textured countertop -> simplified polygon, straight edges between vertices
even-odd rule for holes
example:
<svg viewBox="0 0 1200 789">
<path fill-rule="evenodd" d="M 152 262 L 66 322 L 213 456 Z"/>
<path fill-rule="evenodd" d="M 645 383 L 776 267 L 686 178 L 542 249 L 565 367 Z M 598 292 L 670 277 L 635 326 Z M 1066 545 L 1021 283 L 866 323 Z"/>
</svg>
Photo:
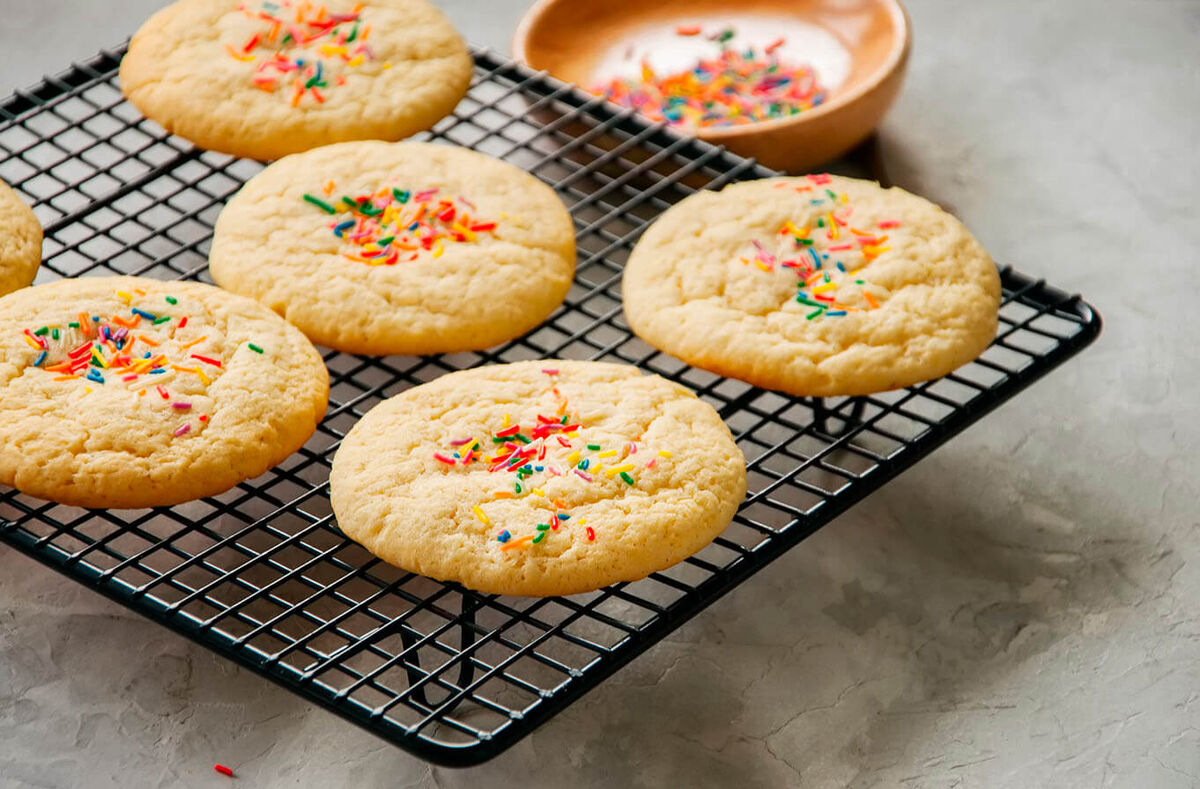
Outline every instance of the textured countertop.
<svg viewBox="0 0 1200 789">
<path fill-rule="evenodd" d="M 433 768 L 10 551 L 0 547 L 0 784 L 23 786 L 229 786 L 212 763 L 234 766 L 243 786 L 625 786 L 1186 787 L 1200 785 L 1200 382 L 1199 260 L 1200 6 L 1195 0 L 960 3 L 910 0 L 916 42 L 907 86 L 881 132 L 884 155 L 897 183 L 953 208 L 1001 261 L 1085 294 L 1107 318 L 1098 343 L 772 565 L 500 758 L 468 771 Z M 2 93 L 127 36 L 159 3 L 155 0 L 55 0 L 21 4 L 8 0 L 0 24 Z M 503 49 L 524 5 L 520 0 L 441 2 L 469 39 Z"/>
</svg>

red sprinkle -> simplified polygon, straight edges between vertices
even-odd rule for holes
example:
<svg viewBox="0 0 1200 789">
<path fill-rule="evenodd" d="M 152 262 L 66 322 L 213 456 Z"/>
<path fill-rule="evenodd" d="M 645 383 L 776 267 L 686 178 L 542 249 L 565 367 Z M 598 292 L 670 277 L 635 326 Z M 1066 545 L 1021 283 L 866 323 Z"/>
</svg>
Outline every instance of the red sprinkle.
<svg viewBox="0 0 1200 789">
<path fill-rule="evenodd" d="M 156 385 L 156 389 L 159 394 L 164 400 L 169 399 L 169 395 L 166 389 L 161 385 Z"/>
<path fill-rule="evenodd" d="M 445 456 L 440 453 L 434 453 L 434 458 L 439 461 L 446 464 L 452 465 L 456 464 L 457 460 Z"/>
<path fill-rule="evenodd" d="M 210 365 L 220 368 L 224 365 L 220 361 L 212 358 L 196 354 L 191 354 L 191 358 L 196 359 Z"/>
<path fill-rule="evenodd" d="M 233 777 L 234 773 L 232 769 L 224 765 L 220 764 L 215 764 L 213 769 L 217 772 L 228 777 Z"/>
<path fill-rule="evenodd" d="M 587 537 L 589 541 L 595 541 L 595 533 L 592 527 L 588 526 L 586 530 Z"/>
</svg>

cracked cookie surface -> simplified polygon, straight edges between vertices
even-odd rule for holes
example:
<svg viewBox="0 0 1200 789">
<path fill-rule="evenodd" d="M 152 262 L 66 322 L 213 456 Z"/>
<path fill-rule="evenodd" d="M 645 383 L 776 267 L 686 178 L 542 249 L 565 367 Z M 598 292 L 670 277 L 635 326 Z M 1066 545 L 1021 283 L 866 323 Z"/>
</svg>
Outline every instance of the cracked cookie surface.
<svg viewBox="0 0 1200 789">
<path fill-rule="evenodd" d="M 40 264 L 43 234 L 42 227 L 33 212 L 7 184 L 0 180 L 0 296 L 33 283 Z"/>
<path fill-rule="evenodd" d="M 403 569 L 490 593 L 539 596 L 579 593 L 621 581 L 632 581 L 675 564 L 709 544 L 729 524 L 746 491 L 745 459 L 717 413 L 684 387 L 624 365 L 567 361 L 530 361 L 452 373 L 379 403 L 350 431 L 334 459 L 330 480 L 332 504 L 342 531 L 384 560 Z"/>
<path fill-rule="evenodd" d="M 37 497 L 83 507 L 134 508 L 173 504 L 220 492 L 270 469 L 299 448 L 313 433 L 327 404 L 328 375 L 320 355 L 300 332 L 256 302 L 198 283 L 116 277 L 60 280 L 0 297 L 0 482 Z"/>
<path fill-rule="evenodd" d="M 428 143 L 355 142 L 335 145 L 287 157 L 255 176 L 231 199 L 217 221 L 210 257 L 211 276 L 224 288 L 257 299 L 295 324 L 316 343 L 354 354 L 425 354 L 485 349 L 534 328 L 562 303 L 574 275 L 574 230 L 568 212 L 553 190 L 532 176 L 500 160 L 462 148 Z"/>
<path fill-rule="evenodd" d="M 988 253 L 957 219 L 930 202 L 897 188 L 883 189 L 875 182 L 825 175 L 743 182 L 690 196 L 663 214 L 645 233 L 631 254 L 623 279 L 624 310 L 632 330 L 645 341 L 696 366 L 763 387 L 806 396 L 858 395 L 888 390 L 939 377 L 978 357 L 995 336 L 1000 296 L 999 275 Z"/>
<path fill-rule="evenodd" d="M 152 15 L 133 37 L 120 69 L 121 92 L 143 113 L 167 129 L 206 149 L 265 160 L 341 141 L 363 139 L 401 139 L 428 128 L 451 111 L 467 90 L 473 65 L 463 39 L 439 10 L 423 0 L 331 0 L 321 3 L 298 0 L 180 0 Z"/>
</svg>

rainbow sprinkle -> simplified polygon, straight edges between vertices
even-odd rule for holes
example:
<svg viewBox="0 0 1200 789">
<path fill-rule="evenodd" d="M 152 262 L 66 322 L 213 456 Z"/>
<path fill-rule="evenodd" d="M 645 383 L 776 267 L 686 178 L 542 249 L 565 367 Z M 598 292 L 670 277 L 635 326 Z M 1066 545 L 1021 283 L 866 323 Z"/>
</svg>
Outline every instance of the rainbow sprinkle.
<svg viewBox="0 0 1200 789">
<path fill-rule="evenodd" d="M 771 246 L 758 240 L 751 241 L 752 248 L 739 259 L 741 264 L 768 273 L 780 268 L 790 269 L 798 278 L 796 302 L 811 309 L 805 315 L 806 320 L 828 317 L 844 317 L 850 313 L 880 309 L 889 294 L 886 288 L 859 277 L 859 273 L 890 247 L 886 245 L 888 235 L 879 231 L 899 227 L 901 223 L 895 219 L 879 220 L 874 228 L 862 229 L 853 222 L 854 207 L 845 193 L 839 194 L 827 187 L 833 182 L 828 174 L 806 175 L 807 185 L 795 186 L 789 182 L 778 182 L 776 188 L 789 188 L 809 197 L 808 202 L 817 217 L 815 222 L 799 227 L 792 221 L 785 222 L 776 233 Z"/>
<path fill-rule="evenodd" d="M 443 254 L 446 244 L 477 243 L 480 234 L 491 234 L 496 230 L 497 222 L 475 220 L 469 215 L 474 206 L 463 197 L 449 198 L 438 197 L 438 188 L 416 191 L 385 187 L 374 192 L 355 196 L 343 195 L 333 203 L 306 192 L 302 198 L 327 215 L 335 215 L 329 225 L 333 234 L 344 242 L 343 255 L 349 260 L 375 266 L 415 260 L 424 251 L 436 258 Z M 327 194 L 332 194 L 337 185 L 331 182 L 324 187 Z"/>
<path fill-rule="evenodd" d="M 341 71 L 358 68 L 365 62 L 377 58 L 367 42 L 372 27 L 362 21 L 362 3 L 358 4 L 348 13 L 330 14 L 324 5 L 315 6 L 306 0 L 263 1 L 253 8 L 240 4 L 237 10 L 257 23 L 257 29 L 243 42 L 226 45 L 226 52 L 235 60 L 255 64 L 251 79 L 253 86 L 270 94 L 285 86 L 290 86 L 289 104 L 297 108 L 307 97 L 319 105 L 326 100 L 323 90 L 346 83 L 346 76 Z"/>
<path fill-rule="evenodd" d="M 665 75 L 656 74 L 647 61 L 642 61 L 640 79 L 618 77 L 594 87 L 593 91 L 620 105 L 633 108 L 654 121 L 691 129 L 733 126 L 783 118 L 813 109 L 825 101 L 827 94 L 811 65 L 786 63 L 776 53 L 785 42 L 781 38 L 760 51 L 754 46 L 736 50 L 729 43 L 736 33 L 732 27 L 707 37 L 720 48 L 715 57 L 700 60 L 690 69 Z M 700 35 L 700 27 L 680 27 L 675 32 L 682 37 Z"/>
<path fill-rule="evenodd" d="M 493 491 L 493 501 L 533 496 L 543 499 L 548 510 L 542 521 L 534 524 L 531 532 L 516 537 L 509 528 L 501 528 L 495 535 L 503 551 L 542 543 L 552 534 L 572 523 L 586 528 L 587 541 L 595 541 L 595 533 L 585 518 L 575 519 L 562 499 L 548 497 L 543 487 L 548 479 L 573 475 L 588 483 L 616 478 L 631 488 L 636 485 L 635 471 L 639 466 L 654 467 L 654 461 L 643 464 L 630 460 L 638 451 L 637 441 L 626 442 L 618 449 L 604 450 L 601 444 L 589 443 L 579 435 L 587 429 L 570 409 L 567 399 L 555 387 L 551 390 L 558 401 L 553 415 L 538 413 L 530 423 L 513 422 L 506 416 L 503 426 L 482 437 L 470 436 L 449 441 L 449 446 L 433 453 L 432 458 L 440 464 L 458 468 L 483 467 L 490 473 L 502 473 L 507 480 L 503 488 Z M 480 503 L 471 507 L 474 518 L 488 526 L 493 526 L 495 515 L 489 515 Z M 669 452 L 658 450 L 659 457 L 671 457 Z M 546 374 L 558 375 L 558 369 L 548 368 Z M 606 461 L 612 464 L 606 469 L 602 464 Z"/>
<path fill-rule="evenodd" d="M 189 318 L 164 315 L 160 309 L 131 305 L 131 294 L 118 291 L 117 295 L 127 307 L 111 315 L 79 313 L 74 320 L 22 331 L 23 337 L 32 348 L 31 366 L 41 373 L 54 375 L 54 382 L 81 381 L 102 385 L 118 382 L 139 398 L 152 390 L 174 414 L 191 415 L 194 403 L 172 394 L 162 382 L 170 383 L 175 373 L 193 375 L 205 389 L 224 372 L 226 362 L 213 356 L 188 351 L 208 338 L 204 335 L 185 343 L 175 342 L 176 332 L 187 325 Z M 177 438 L 200 426 L 185 421 L 172 432 Z M 179 304 L 175 297 L 164 298 L 166 308 Z M 208 423 L 209 414 L 199 414 L 199 423 Z M 84 386 L 84 394 L 92 392 L 91 386 Z"/>
</svg>

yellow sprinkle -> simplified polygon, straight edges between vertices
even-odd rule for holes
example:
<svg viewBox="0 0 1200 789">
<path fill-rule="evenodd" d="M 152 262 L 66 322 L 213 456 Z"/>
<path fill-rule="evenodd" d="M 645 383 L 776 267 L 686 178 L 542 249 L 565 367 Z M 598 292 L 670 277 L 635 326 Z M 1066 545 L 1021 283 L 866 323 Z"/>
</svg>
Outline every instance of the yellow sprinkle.
<svg viewBox="0 0 1200 789">
<path fill-rule="evenodd" d="M 601 463 L 596 465 L 589 468 L 588 471 L 593 474 L 599 474 L 604 468 L 604 464 Z"/>
<path fill-rule="evenodd" d="M 350 67 L 356 67 L 362 64 L 363 60 L 363 56 L 360 54 L 349 60 L 347 65 Z"/>
<path fill-rule="evenodd" d="M 145 388 L 138 391 L 138 397 L 140 397 L 145 396 L 146 392 Z"/>
<path fill-rule="evenodd" d="M 837 285 L 835 284 L 837 283 L 829 282 L 812 288 L 812 292 L 815 294 L 823 293 L 830 290 L 836 289 Z"/>
<path fill-rule="evenodd" d="M 385 70 L 390 69 L 393 65 L 389 62 L 385 61 L 381 67 Z"/>
<path fill-rule="evenodd" d="M 832 213 L 828 213 L 828 222 L 829 234 L 831 239 L 839 239 L 839 232 L 838 225 Z"/>
<path fill-rule="evenodd" d="M 576 438 L 579 436 L 579 432 L 577 429 L 576 431 L 572 431 L 565 434 L 569 438 Z"/>
<path fill-rule="evenodd" d="M 346 54 L 346 48 L 343 46 L 338 46 L 327 44 L 325 44 L 320 47 L 320 51 L 324 54 L 329 55 L 342 55 Z"/>
<path fill-rule="evenodd" d="M 604 472 L 606 476 L 611 478 L 623 472 L 631 470 L 634 468 L 633 463 L 625 463 L 620 465 L 611 467 Z"/>
<path fill-rule="evenodd" d="M 531 492 L 540 497 L 544 497 L 545 495 L 544 491 L 539 488 L 532 488 Z"/>
<path fill-rule="evenodd" d="M 609 450 L 598 453 L 597 457 L 603 458 L 615 456 L 617 454 L 616 450 Z"/>
<path fill-rule="evenodd" d="M 760 260 L 756 260 L 755 263 L 758 268 L 763 271 L 770 271 L 771 269 L 767 266 Z"/>
<path fill-rule="evenodd" d="M 123 291 L 116 291 L 116 295 L 127 302 L 131 300 L 132 296 L 128 293 Z"/>
<path fill-rule="evenodd" d="M 503 416 L 502 424 L 502 428 L 507 428 L 510 424 L 510 415 L 506 412 Z"/>
<path fill-rule="evenodd" d="M 432 251 L 432 256 L 436 258 L 440 257 L 443 253 L 444 249 L 443 242 L 439 239 L 435 244 Z"/>
<path fill-rule="evenodd" d="M 664 450 L 659 450 L 657 453 L 660 457 L 671 458 L 672 456 L 671 452 Z"/>
<path fill-rule="evenodd" d="M 480 521 L 486 525 L 490 525 L 490 521 L 488 518 L 478 505 L 473 506 L 473 511 L 475 515 Z"/>
<path fill-rule="evenodd" d="M 582 518 L 578 521 L 579 525 L 586 525 L 587 521 L 587 519 L 586 518 Z"/>
<path fill-rule="evenodd" d="M 567 457 L 567 461 L 573 465 L 579 462 L 580 458 L 580 451 L 574 451 Z"/>
<path fill-rule="evenodd" d="M 23 335 L 25 340 L 28 345 L 36 350 L 42 350 L 42 346 L 37 342 L 32 339 L 27 335 Z"/>
</svg>

